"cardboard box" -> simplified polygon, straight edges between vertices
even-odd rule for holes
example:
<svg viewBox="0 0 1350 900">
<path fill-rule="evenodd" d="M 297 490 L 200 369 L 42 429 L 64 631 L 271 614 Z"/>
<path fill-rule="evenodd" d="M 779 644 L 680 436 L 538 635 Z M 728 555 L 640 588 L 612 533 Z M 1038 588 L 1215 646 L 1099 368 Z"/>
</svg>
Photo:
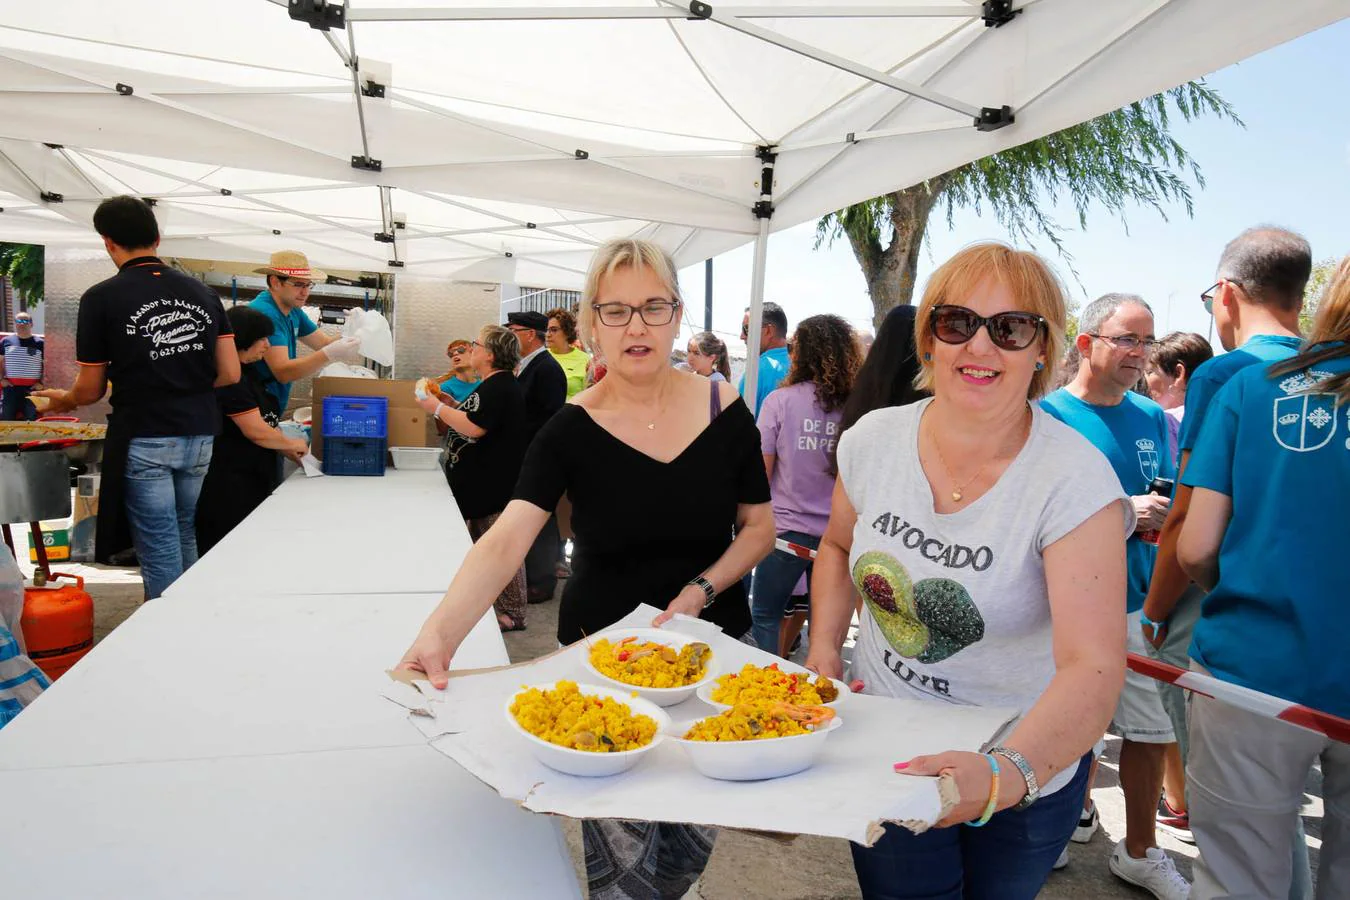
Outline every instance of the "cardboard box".
<svg viewBox="0 0 1350 900">
<path fill-rule="evenodd" d="M 48 560 L 52 562 L 69 560 L 71 556 L 70 535 L 70 528 L 62 521 L 45 521 L 39 523 L 42 533 L 42 538 Z M 33 539 L 30 531 L 29 538 L 29 562 L 37 563 L 37 551 L 32 545 Z"/>
<path fill-rule="evenodd" d="M 414 393 L 415 380 L 383 380 L 358 378 L 321 377 L 313 379 L 313 423 L 311 439 L 311 453 L 322 459 L 323 430 L 322 402 L 328 396 L 384 397 L 389 400 L 387 441 L 389 446 L 425 447 L 437 445 L 429 414 L 417 404 Z"/>
</svg>

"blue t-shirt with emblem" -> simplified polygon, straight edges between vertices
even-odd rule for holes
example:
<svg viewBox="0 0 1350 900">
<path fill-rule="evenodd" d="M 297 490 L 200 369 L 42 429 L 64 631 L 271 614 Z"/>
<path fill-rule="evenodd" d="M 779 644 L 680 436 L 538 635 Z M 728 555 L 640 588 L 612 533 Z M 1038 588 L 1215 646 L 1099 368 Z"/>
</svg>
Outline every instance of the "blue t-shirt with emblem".
<svg viewBox="0 0 1350 900">
<path fill-rule="evenodd" d="M 1176 478 L 1175 466 L 1168 448 L 1168 428 L 1166 416 L 1158 404 L 1134 391 L 1127 392 L 1121 403 L 1113 406 L 1102 406 L 1089 403 L 1062 388 L 1042 399 L 1041 405 L 1047 412 L 1084 436 L 1106 456 L 1116 474 L 1125 493 L 1131 496 L 1145 495 L 1154 478 Z M 1157 551 L 1156 546 L 1142 540 L 1135 533 L 1127 541 L 1128 580 L 1127 613 L 1140 610 L 1146 597 Z"/>
<path fill-rule="evenodd" d="M 754 413 L 757 418 L 761 407 L 769 394 L 779 386 L 789 373 L 790 367 L 790 357 L 786 346 L 763 351 L 759 358 Z M 745 389 L 745 378 L 743 374 L 738 389 L 743 397 Z"/>
<path fill-rule="evenodd" d="M 1222 680 L 1350 718 L 1350 659 L 1345 642 L 1350 630 L 1350 568 L 1345 563 L 1350 517 L 1350 403 L 1337 406 L 1334 395 L 1317 389 L 1327 378 L 1350 371 L 1350 355 L 1278 377 L 1270 377 L 1267 366 L 1251 367 L 1234 376 L 1214 399 L 1181 482 L 1229 496 L 1233 510 L 1220 547 L 1218 584 L 1204 599 L 1190 650 L 1190 656 Z"/>
<path fill-rule="evenodd" d="M 287 347 L 289 359 L 297 358 L 298 340 L 318 330 L 316 324 L 299 308 L 284 314 L 268 291 L 262 291 L 248 306 L 267 315 L 273 324 L 273 332 L 269 339 L 272 346 Z M 251 364 L 265 390 L 277 399 L 280 413 L 286 411 L 292 384 L 278 381 L 264 360 Z"/>
<path fill-rule="evenodd" d="M 1185 413 L 1178 437 L 1179 451 L 1191 451 L 1206 417 L 1210 403 L 1218 392 L 1235 374 L 1252 365 L 1276 363 L 1296 355 L 1303 341 L 1298 337 L 1273 335 L 1256 335 L 1239 348 L 1212 358 L 1196 368 L 1188 383 L 1185 400 Z"/>
</svg>

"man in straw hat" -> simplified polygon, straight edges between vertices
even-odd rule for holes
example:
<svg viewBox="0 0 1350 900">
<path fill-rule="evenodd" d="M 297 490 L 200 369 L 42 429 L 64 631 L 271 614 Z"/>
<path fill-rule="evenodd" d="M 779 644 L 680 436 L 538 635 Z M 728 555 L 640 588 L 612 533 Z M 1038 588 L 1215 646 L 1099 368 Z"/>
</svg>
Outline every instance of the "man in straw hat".
<svg viewBox="0 0 1350 900">
<path fill-rule="evenodd" d="M 268 316 L 274 326 L 269 348 L 262 361 L 253 364 L 267 391 L 277 399 L 280 411 L 286 411 L 292 383 L 317 372 L 332 361 L 359 363 L 359 341 L 355 338 L 339 338 L 323 333 L 302 310 L 312 286 L 325 280 L 324 273 L 311 268 L 304 252 L 284 250 L 272 254 L 268 265 L 253 270 L 267 276 L 267 290 L 261 293 L 249 305 Z M 303 358 L 297 358 L 298 343 L 303 343 L 315 352 Z"/>
</svg>

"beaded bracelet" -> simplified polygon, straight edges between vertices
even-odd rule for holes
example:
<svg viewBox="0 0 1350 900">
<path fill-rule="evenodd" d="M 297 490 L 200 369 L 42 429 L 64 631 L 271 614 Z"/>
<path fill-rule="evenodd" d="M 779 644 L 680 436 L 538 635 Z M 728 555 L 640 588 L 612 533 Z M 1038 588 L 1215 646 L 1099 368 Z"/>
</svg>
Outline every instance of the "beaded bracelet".
<svg viewBox="0 0 1350 900">
<path fill-rule="evenodd" d="M 981 827 L 988 823 L 995 811 L 998 796 L 1000 768 L 996 757 L 992 754 L 985 754 L 991 766 L 992 775 L 990 797 L 980 819 L 964 823 L 970 827 Z"/>
</svg>

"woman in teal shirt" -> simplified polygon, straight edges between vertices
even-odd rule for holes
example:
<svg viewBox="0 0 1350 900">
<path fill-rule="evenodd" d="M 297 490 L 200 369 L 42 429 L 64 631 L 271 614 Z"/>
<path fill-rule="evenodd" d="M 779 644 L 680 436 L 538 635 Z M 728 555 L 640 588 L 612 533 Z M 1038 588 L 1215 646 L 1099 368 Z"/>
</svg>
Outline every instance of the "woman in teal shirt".
<svg viewBox="0 0 1350 900">
<path fill-rule="evenodd" d="M 461 403 L 479 386 L 481 380 L 469 361 L 469 352 L 472 345 L 470 341 L 458 339 L 451 342 L 447 348 L 447 355 L 452 364 L 451 371 L 440 380 L 439 387 L 441 392 L 451 398 L 456 406 Z"/>
<path fill-rule="evenodd" d="M 1350 629 L 1350 569 L 1345 564 L 1346 536 L 1350 529 L 1350 373 L 1350 259 L 1342 260 L 1325 292 L 1310 341 L 1297 356 L 1269 367 L 1252 365 L 1233 377 L 1213 399 L 1181 481 L 1195 489 L 1178 543 L 1181 567 L 1209 594 L 1204 598 L 1190 651 L 1195 667 L 1221 680 L 1350 719 L 1350 658 L 1344 644 Z M 1291 844 L 1309 770 L 1320 760 L 1326 816 L 1317 882 L 1318 897 L 1350 897 L 1350 754 L 1350 745 L 1195 693 L 1190 710 L 1189 798 L 1191 827 L 1201 854 L 1194 867 L 1194 889 L 1199 896 L 1287 897 L 1291 878 Z M 1240 816 L 1229 798 L 1241 798 Z"/>
</svg>

